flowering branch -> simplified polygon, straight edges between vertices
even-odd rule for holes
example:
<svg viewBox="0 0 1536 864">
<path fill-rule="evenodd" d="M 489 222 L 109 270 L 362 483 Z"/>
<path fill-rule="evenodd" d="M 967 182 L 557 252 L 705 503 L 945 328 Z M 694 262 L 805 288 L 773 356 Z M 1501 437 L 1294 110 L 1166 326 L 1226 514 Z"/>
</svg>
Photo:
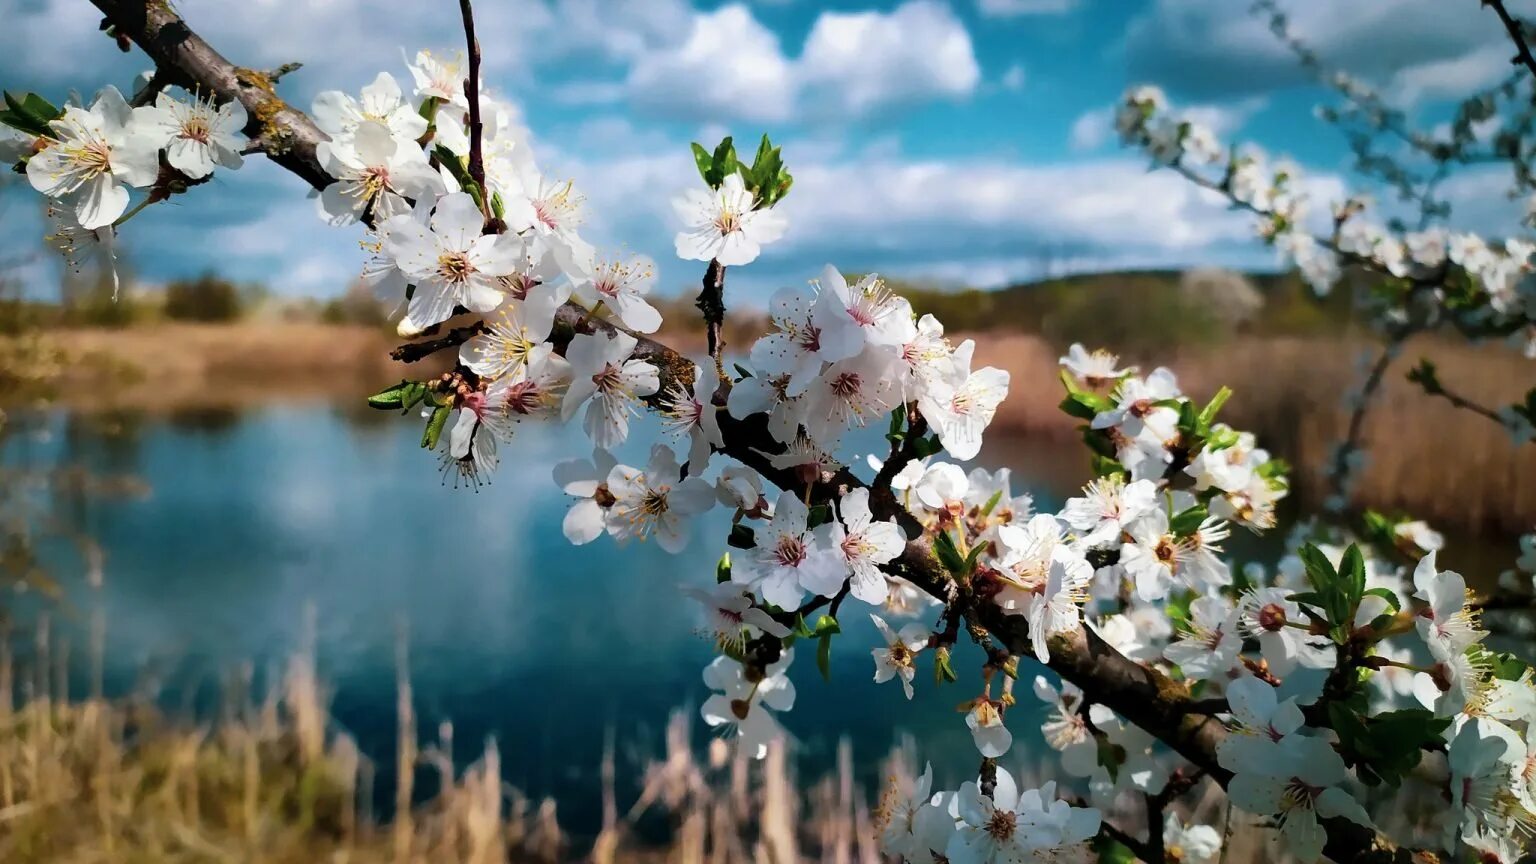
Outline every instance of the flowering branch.
<svg viewBox="0 0 1536 864">
<path fill-rule="evenodd" d="M 720 559 L 713 590 L 696 590 L 713 618 L 720 654 L 706 671 L 705 721 L 734 728 L 740 745 L 762 756 L 794 694 L 785 674 L 799 639 L 815 642 L 822 671 L 847 598 L 892 611 L 917 592 L 943 605 L 937 634 L 921 621 L 894 630 L 872 613 L 885 645 L 873 649 L 877 681 L 898 678 L 910 698 L 917 654 L 932 648 L 938 682 L 956 681 L 948 652 L 963 631 L 985 651 L 980 690 L 961 707 L 983 761 L 976 782 L 930 797 L 930 776 L 907 807 L 908 835 L 886 833 L 893 855 L 980 864 L 976 843 L 1009 842 L 1000 858 L 1076 856 L 1100 832 L 1129 841 L 1094 809 L 1069 807 L 1050 784 L 1021 794 L 997 761 L 1013 743 L 1002 717 L 1013 705 L 1020 658 L 1032 656 L 1062 679 L 1036 678 L 1034 695 L 1054 705 L 1046 736 L 1079 777 L 1106 778 L 1097 787 L 1144 794 L 1150 839 L 1125 844 L 1155 860 L 1180 843 L 1166 805 L 1206 775 L 1248 812 L 1276 817 L 1292 851 L 1305 860 L 1401 862 L 1411 855 L 1378 833 L 1346 784 L 1399 782 L 1453 721 L 1486 701 L 1473 689 L 1522 674 L 1518 661 L 1484 658 L 1462 578 L 1420 559 L 1413 593 L 1367 583 L 1365 557 L 1355 545 L 1333 558 L 1310 544 L 1298 553 L 1309 588 L 1234 573 L 1219 554 L 1232 526 L 1267 531 L 1288 488 L 1285 465 L 1216 417 L 1230 390 L 1197 405 L 1161 367 L 1144 377 L 1078 345 L 1063 359 L 1064 411 L 1081 420 L 1096 479 L 1052 515 L 1011 494 L 1006 472 L 971 471 L 929 456 L 971 460 L 1010 383 L 1004 370 L 972 367 L 975 343 L 953 344 L 933 316 L 917 316 L 872 273 L 852 283 L 830 265 L 812 285 L 775 294 L 771 331 L 751 348 L 752 370 L 726 376 L 720 338 L 725 267 L 747 265 L 786 228 L 774 208 L 793 181 L 766 135 L 750 165 L 737 160 L 732 139 L 694 153 L 705 185 L 676 204 L 688 227 L 675 238 L 680 257 L 708 262 L 701 298 L 713 364 L 702 367 L 654 339 L 661 315 L 644 299 L 654 275 L 645 265 L 602 259 L 578 234 L 582 201 L 571 183 L 539 175 L 521 142 L 503 140 L 495 101 L 479 93 L 479 53 L 469 0 L 460 0 L 469 52 L 467 77 L 456 62 L 418 53 L 410 101 L 387 72 L 364 89 L 365 113 L 350 95 L 329 90 L 316 98 L 315 121 L 276 98 L 269 76 L 231 66 L 165 6 L 96 0 L 117 35 L 140 43 L 169 82 L 222 100 L 226 126 L 244 127 L 266 154 L 316 187 L 327 222 L 368 225 L 377 241 L 365 277 L 408 300 L 401 335 L 428 337 L 458 314 L 479 315 L 474 323 L 394 349 L 406 363 L 458 348 L 455 369 L 430 382 L 404 381 L 369 398 L 375 408 L 425 410 L 424 448 L 440 452 L 445 476 L 478 485 L 519 422 L 580 416 L 594 456 L 555 466 L 555 479 L 575 501 L 562 527 L 571 541 L 653 539 L 669 553 L 683 549 L 694 518 L 722 500 L 735 507 L 729 544 L 746 554 Z M 1337 209 L 1331 238 L 1301 233 L 1302 204 L 1286 169 L 1265 176 L 1252 159 L 1229 158 L 1218 181 L 1185 164 L 1186 155 L 1215 165 L 1222 151 L 1190 125 L 1153 122 L 1157 99 L 1134 95 L 1121 127 L 1182 174 L 1250 211 L 1319 287 L 1334 283 L 1342 260 L 1394 277 L 1382 304 L 1398 314 L 1397 333 L 1471 310 L 1457 325 L 1497 332 L 1525 323 L 1510 296 L 1530 250 L 1412 237 L 1405 243 L 1359 220 L 1357 201 Z M 111 154 L 66 174 L 81 148 L 54 145 L 97 128 L 38 98 L 8 107 L 7 122 L 38 137 L 25 167 L 35 188 L 111 228 L 73 177 L 146 188 L 122 97 L 106 90 L 92 107 L 111 134 L 87 142 Z M 1363 697 L 1370 675 L 1407 669 L 1435 686 L 1435 711 L 1374 712 Z M 891 454 L 868 485 L 834 455 L 849 429 L 889 415 Z M 642 470 L 618 464 L 612 453 L 645 409 L 687 445 L 686 462 L 659 443 Z M 159 95 L 145 121 L 156 158 L 188 157 L 176 112 L 212 113 Z M 1304 711 L 1275 693 L 1299 669 L 1334 670 L 1320 699 Z M 1417 632 L 1438 662 L 1427 667 L 1373 654 L 1385 638 Z M 238 167 L 239 158 L 204 142 L 193 168 Z M 936 819 L 942 836 L 917 838 L 915 815 Z M 716 453 L 732 460 L 711 482 L 703 477 Z M 1467 723 L 1449 748 L 1453 773 L 1465 740 Z M 1169 772 L 1164 745 L 1190 764 Z M 1366 385 L 1379 388 L 1390 352 Z"/>
</svg>

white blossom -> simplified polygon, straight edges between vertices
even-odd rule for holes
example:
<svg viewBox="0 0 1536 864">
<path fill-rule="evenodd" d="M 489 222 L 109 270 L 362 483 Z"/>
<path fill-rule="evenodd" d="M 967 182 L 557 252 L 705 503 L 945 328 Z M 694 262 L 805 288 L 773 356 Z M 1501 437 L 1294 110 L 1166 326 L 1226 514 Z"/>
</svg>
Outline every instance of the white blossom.
<svg viewBox="0 0 1536 864">
<path fill-rule="evenodd" d="M 578 334 L 572 338 L 566 355 L 571 367 L 572 382 L 565 395 L 562 410 L 562 420 L 569 421 L 584 404 L 583 429 L 596 447 L 607 449 L 616 446 L 628 438 L 630 416 L 637 413 L 639 400 L 657 393 L 660 385 L 657 368 L 646 361 L 630 357 L 637 344 L 636 338 L 620 332 L 604 334 Z"/>
<path fill-rule="evenodd" d="M 88 110 L 73 105 L 65 106 L 63 115 L 50 123 L 51 136 L 45 148 L 31 155 L 26 168 L 29 183 L 38 191 L 52 198 L 69 198 L 82 229 L 93 230 L 110 225 L 126 212 L 129 197 L 126 186 L 143 187 L 154 183 L 158 175 L 157 152 L 152 143 L 139 134 L 132 110 L 115 87 L 104 88 Z"/>
<path fill-rule="evenodd" d="M 133 120 L 137 133 L 146 137 L 157 147 L 165 149 L 168 163 L 191 179 L 200 179 L 210 175 L 216 165 L 237 170 L 243 163 L 241 152 L 247 142 L 243 133 L 248 118 L 246 110 L 237 99 L 215 106 L 213 99 L 182 102 L 161 90 L 152 106 L 144 106 L 134 109 Z"/>
<path fill-rule="evenodd" d="M 755 201 L 738 172 L 725 177 L 719 188 L 707 191 L 691 189 L 673 204 L 685 227 L 675 238 L 676 253 L 682 259 L 707 261 L 714 260 L 725 266 L 746 265 L 757 258 L 763 245 L 778 240 L 787 229 L 787 221 L 772 208 L 754 209 Z"/>
</svg>

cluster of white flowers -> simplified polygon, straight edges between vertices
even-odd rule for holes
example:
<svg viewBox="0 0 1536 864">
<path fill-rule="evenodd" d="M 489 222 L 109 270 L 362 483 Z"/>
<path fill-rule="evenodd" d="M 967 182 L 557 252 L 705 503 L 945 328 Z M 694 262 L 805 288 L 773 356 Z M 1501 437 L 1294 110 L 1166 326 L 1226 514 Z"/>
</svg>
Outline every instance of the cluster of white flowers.
<svg viewBox="0 0 1536 864">
<path fill-rule="evenodd" d="M 1098 834 L 1102 820 L 1099 810 L 1074 806 L 1058 797 L 1055 782 L 1021 792 L 1011 773 L 999 768 L 990 782 L 982 778 L 962 784 L 957 791 L 934 791 L 931 766 L 905 789 L 897 790 L 882 804 L 880 838 L 882 851 L 910 862 L 948 861 L 952 864 L 1008 864 L 1012 862 L 1089 862 L 1097 858 L 1089 842 Z"/>
<path fill-rule="evenodd" d="M 1257 148 L 1222 147 L 1210 130 L 1170 110 L 1163 94 L 1155 88 L 1141 87 L 1127 92 L 1117 112 L 1117 128 L 1125 142 L 1142 149 L 1158 164 L 1171 167 L 1201 185 L 1218 191 L 1257 215 L 1257 230 L 1300 272 L 1318 293 L 1327 293 L 1339 281 L 1345 265 L 1361 265 L 1426 291 L 1431 302 L 1412 308 L 1390 303 L 1379 310 L 1387 323 L 1402 323 L 1428 306 L 1432 314 L 1454 320 L 1464 331 L 1506 335 L 1511 345 L 1536 359 L 1536 264 L 1530 260 L 1536 244 L 1514 237 L 1493 245 L 1475 234 L 1451 232 L 1434 226 L 1415 231 L 1395 231 L 1367 216 L 1373 206 L 1367 197 L 1356 196 L 1333 206 L 1331 235 L 1320 239 L 1309 232 L 1310 208 L 1300 167 L 1285 159 L 1273 163 Z M 1448 266 L 1466 275 L 1464 282 L 1446 278 Z"/>
<path fill-rule="evenodd" d="M 991 367 L 971 370 L 975 344 L 969 339 L 954 347 L 944 338 L 942 325 L 929 314 L 916 321 L 908 301 L 890 292 L 877 275 L 865 275 L 852 285 L 830 265 L 809 286 L 780 289 L 769 302 L 773 332 L 754 343 L 749 354 L 755 375 L 733 387 L 727 408 L 737 420 L 759 413 L 769 414 L 769 429 L 780 443 L 793 444 L 802 428 L 811 446 L 825 453 L 835 452 L 849 428 L 883 420 L 896 406 L 915 402 L 922 420 L 937 433 L 941 445 L 957 459 L 971 459 L 979 452 L 983 433 L 1008 391 L 1008 372 Z"/>
<path fill-rule="evenodd" d="M 232 170 L 241 167 L 247 112 L 237 101 L 220 104 L 194 96 L 181 100 L 162 90 L 151 104 L 132 107 L 115 87 L 108 86 L 98 93 L 89 107 L 70 103 L 60 110 L 29 94 L 21 104 L 31 113 L 32 130 L 0 139 L 0 158 L 9 164 L 25 160 L 25 172 L 32 187 L 47 197 L 48 242 L 70 260 L 100 248 L 111 259 L 115 286 L 115 229 L 140 209 L 210 177 L 216 166 Z M 130 212 L 130 188 L 148 190 L 144 199 Z M 161 170 L 161 155 L 171 171 Z"/>
<path fill-rule="evenodd" d="M 852 279 L 830 266 L 807 284 L 772 295 L 770 328 L 731 376 L 722 357 L 692 366 L 644 337 L 663 324 L 650 300 L 655 268 L 643 258 L 601 254 L 580 236 L 584 202 L 572 183 L 540 172 L 514 106 L 481 94 L 471 109 L 463 56 L 420 53 L 409 63 L 409 90 L 384 72 L 357 95 L 326 91 L 314 101 L 319 163 L 334 181 L 316 195 L 323 221 L 366 230 L 364 278 L 403 308 L 401 336 L 425 335 L 461 314 L 474 320 L 445 343 L 459 346 L 457 368 L 430 382 L 404 382 L 371 398 L 375 407 L 424 411 L 427 448 L 442 446 L 444 472 L 478 487 L 522 423 L 580 420 L 593 456 L 555 465 L 554 480 L 573 501 L 562 526 L 571 543 L 648 541 L 677 554 L 703 515 L 719 504 L 731 513 L 730 545 L 711 589 L 685 588 L 701 605 L 719 655 L 705 668 L 703 718 L 759 758 L 785 736 L 776 715 L 794 707 L 795 689 L 787 674 L 798 640 L 820 640 L 823 664 L 846 598 L 865 604 L 879 638 L 869 649 L 876 683 L 895 681 L 913 699 L 919 661 L 953 682 L 950 653 L 962 631 L 985 648 L 982 684 L 959 707 L 983 763 L 982 775 L 952 791 L 934 791 L 931 769 L 882 808 L 883 850 L 914 864 L 1090 861 L 1102 818 L 1124 795 L 1161 796 L 1177 778 L 1175 757 L 1150 734 L 1066 680 L 1035 674 L 1032 691 L 1049 709 L 1041 732 L 1093 808 L 1075 806 L 1050 783 L 1025 791 L 994 762 L 1014 747 L 1006 722 L 1024 644 L 1041 663 L 1101 642 L 1204 699 L 1227 728 L 1216 753 L 1234 806 L 1277 822 L 1290 854 L 1309 863 L 1323 854 L 1326 819 L 1372 824 L 1352 789 L 1416 766 L 1420 750 L 1444 750 L 1445 845 L 1464 844 L 1502 862 L 1519 858 L 1536 822 L 1536 690 L 1524 663 L 1490 652 L 1464 578 L 1436 566 L 1444 538 L 1420 521 L 1385 521 L 1375 541 L 1418 563 L 1412 573 L 1351 545 L 1307 545 L 1275 568 L 1232 568 L 1222 550 L 1234 527 L 1267 531 L 1288 488 L 1286 468 L 1247 433 L 1216 421 L 1227 390 L 1202 405 L 1183 393 L 1172 370 L 1122 367 L 1116 356 L 1074 345 L 1062 359 L 1066 412 L 1080 420 L 1096 478 L 1051 514 L 1014 490 L 1008 470 L 967 469 L 1010 386 L 1007 371 L 975 365 L 973 341 L 952 343 L 935 317 L 919 314 L 872 273 Z M 1161 91 L 1142 87 L 1126 95 L 1115 124 L 1127 142 L 1259 216 L 1259 230 L 1321 293 L 1354 264 L 1400 279 L 1406 296 L 1429 290 L 1429 312 L 1476 332 L 1500 334 L 1536 356 L 1535 245 L 1439 231 L 1395 232 L 1369 221 L 1364 198 L 1336 206 L 1328 239 L 1308 234 L 1309 204 L 1297 166 L 1224 145 L 1200 123 L 1171 114 Z M 59 238 L 110 240 L 137 187 L 152 204 L 241 161 L 247 117 L 239 104 L 158 96 L 137 109 L 110 87 L 88 108 L 19 101 L 8 116 L 41 131 L 6 148 L 50 202 Z M 753 260 L 788 227 L 775 205 L 792 183 L 767 137 L 750 167 L 737 161 L 729 138 L 713 154 L 694 146 L 705 187 L 677 199 L 679 257 L 710 262 L 710 280 Z M 1214 829 L 1169 816 L 1161 831 L 1167 856 L 1184 862 L 1210 862 L 1221 848 Z M 642 469 L 614 457 L 647 406 L 673 440 L 653 445 Z M 936 564 L 952 599 L 935 625 L 913 619 L 933 611 L 923 590 L 891 573 Z M 850 448 L 860 426 L 888 427 L 889 455 L 865 457 L 874 480 L 853 474 Z M 1358 746 L 1359 730 L 1388 717 L 1415 761 Z M 1362 694 L 1308 725 L 1325 682 Z M 1534 409 L 1514 406 L 1505 422 L 1516 437 L 1536 438 Z M 723 433 L 726 427 L 767 431 L 747 454 Z M 1536 573 L 1536 535 L 1529 536 L 1516 568 Z M 1000 621 L 1016 625 L 1003 649 L 987 630 Z M 1417 313 L 1406 303 L 1383 310 L 1389 322 Z"/>
</svg>

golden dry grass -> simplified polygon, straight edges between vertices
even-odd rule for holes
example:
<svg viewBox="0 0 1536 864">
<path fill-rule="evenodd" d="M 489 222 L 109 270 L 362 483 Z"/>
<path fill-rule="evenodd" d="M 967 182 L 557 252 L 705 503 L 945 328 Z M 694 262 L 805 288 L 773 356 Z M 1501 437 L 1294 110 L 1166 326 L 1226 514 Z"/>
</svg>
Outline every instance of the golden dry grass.
<svg viewBox="0 0 1536 864">
<path fill-rule="evenodd" d="M 1386 373 L 1385 384 L 1364 425 L 1369 459 L 1355 491 L 1354 505 L 1403 510 L 1440 525 L 1504 534 L 1530 530 L 1536 523 L 1536 446 L 1514 447 L 1504 430 L 1489 420 L 1424 394 L 1404 377 L 1421 355 L 1435 360 L 1445 385 L 1485 406 L 1517 400 L 1536 380 L 1536 365 L 1501 346 L 1473 347 L 1425 337 L 1412 341 Z M 1185 391 L 1197 398 L 1207 398 L 1224 384 L 1236 391 L 1221 415 L 1235 427 L 1256 431 L 1263 445 L 1298 468 L 1300 493 L 1315 505 L 1321 489 L 1318 472 L 1347 427 L 1346 395 L 1363 381 L 1361 355 L 1379 352 L 1374 343 L 1326 338 L 1277 337 L 1239 340 L 1210 349 L 1187 349 L 1154 358 L 1127 358 L 1146 369 L 1163 364 L 1176 372 Z M 1058 348 L 1029 335 L 985 335 L 978 340 L 977 361 L 1010 370 L 1011 390 L 995 421 L 996 429 L 1032 434 L 1071 436 L 1077 423 L 1056 408 L 1062 393 L 1057 377 Z"/>
<path fill-rule="evenodd" d="M 851 748 L 844 740 L 831 775 L 802 787 L 782 746 L 758 763 L 714 740 L 702 759 L 692 746 L 691 711 L 675 711 L 667 727 L 664 752 L 642 771 L 639 793 L 622 812 L 617 801 L 612 732 L 603 765 L 603 826 L 596 838 L 573 838 L 561 829 L 554 800 L 534 801 L 505 783 L 496 742 L 488 742 L 479 760 L 460 770 L 452 761 L 451 726 L 441 727 L 437 741 L 418 742 L 408 678 L 399 681 L 396 818 L 385 824 L 374 819 L 373 767 L 326 711 L 327 698 L 308 649 L 293 654 L 279 688 L 255 702 L 238 679 L 225 692 L 225 709 L 203 725 L 172 721 L 144 700 L 69 699 L 66 645 L 49 642 L 46 618 L 37 631 L 33 666 L 18 668 L 5 635 L 0 633 L 0 860 L 12 864 L 212 864 L 219 861 L 275 864 L 484 864 L 567 861 L 723 864 L 820 860 L 877 864 L 872 793 L 853 782 Z M 670 829 L 661 846 L 634 829 L 644 814 L 659 815 Z M 417 772 L 437 774 L 438 791 L 424 801 L 412 796 Z M 904 750 L 890 757 L 891 776 L 913 776 Z M 12 703 L 16 692 L 30 694 L 18 705 Z"/>
<path fill-rule="evenodd" d="M 147 408 L 236 406 L 274 397 L 359 396 L 402 377 L 406 368 L 390 361 L 386 352 L 396 343 L 382 330 L 367 327 L 299 322 L 252 321 L 233 324 L 160 323 L 125 329 L 92 328 L 52 330 L 24 337 L 6 337 L 2 345 L 12 353 L 25 350 L 62 359 L 49 365 L 49 375 L 25 390 L 25 396 L 45 395 L 52 403 L 87 409 L 129 406 Z"/>
</svg>

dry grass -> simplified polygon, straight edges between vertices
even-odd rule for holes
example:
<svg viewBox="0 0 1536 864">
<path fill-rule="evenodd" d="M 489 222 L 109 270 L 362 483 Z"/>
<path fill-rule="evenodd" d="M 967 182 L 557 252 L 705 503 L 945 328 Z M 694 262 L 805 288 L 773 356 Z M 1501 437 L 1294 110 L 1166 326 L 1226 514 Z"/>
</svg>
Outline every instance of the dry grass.
<svg viewBox="0 0 1536 864">
<path fill-rule="evenodd" d="M 0 351 L 64 358 L 49 365 L 52 373 L 34 379 L 16 395 L 24 397 L 46 396 L 53 403 L 86 409 L 134 406 L 143 408 L 230 407 L 275 397 L 356 396 L 403 376 L 405 367 L 390 362 L 386 353 L 395 343 L 383 330 L 358 326 L 289 322 L 253 321 L 234 324 L 159 323 L 136 328 L 51 330 L 41 335 L 0 338 Z"/>
<path fill-rule="evenodd" d="M 402 377 L 433 374 L 425 364 L 409 368 L 386 359 L 392 337 L 374 328 L 303 323 L 251 322 L 232 325 L 162 324 L 119 330 L 76 330 L 0 340 L 0 364 L 32 394 L 42 386 L 57 403 L 79 408 L 163 408 L 235 407 L 273 398 L 355 398 Z M 1536 366 L 1496 345 L 1483 349 L 1425 338 L 1411 344 L 1388 374 L 1388 382 L 1365 427 L 1371 457 L 1357 489 L 1356 505 L 1405 510 L 1447 526 L 1504 533 L 1528 530 L 1536 521 L 1536 447 L 1516 453 L 1502 431 L 1489 421 L 1422 394 L 1402 378 L 1421 354 L 1435 359 L 1447 384 L 1484 405 L 1514 401 L 1536 378 Z M 1256 431 L 1271 450 L 1307 472 L 1297 486 L 1304 497 L 1315 496 L 1320 486 L 1313 478 L 1347 423 L 1344 395 L 1360 381 L 1359 355 L 1373 343 L 1330 337 L 1240 337 L 1217 347 L 1195 347 L 1134 360 L 1173 367 L 1189 393 L 1204 397 L 1226 383 L 1237 391 L 1224 414 L 1231 423 Z M 995 331 L 978 335 L 978 361 L 1009 369 L 1013 388 L 996 421 L 1000 431 L 1068 437 L 1076 424 L 1057 409 L 1060 393 L 1055 360 L 1062 351 L 1036 336 Z M 763 322 L 733 320 L 725 335 L 729 352 L 744 355 Z M 684 329 L 663 336 L 683 351 L 703 353 L 702 333 Z M 37 358 L 35 363 L 11 362 L 25 355 Z"/>
<path fill-rule="evenodd" d="M 6 638 L 0 633 L 0 860 L 12 864 L 77 864 L 247 862 L 254 864 L 484 864 L 578 860 L 702 864 L 878 861 L 869 793 L 854 783 L 850 745 L 842 743 L 835 774 L 802 788 L 782 747 L 761 763 L 732 754 L 723 741 L 715 739 L 702 760 L 692 747 L 691 711 L 675 711 L 667 727 L 664 753 L 644 770 L 639 796 L 621 813 L 616 799 L 612 733 L 605 756 L 603 829 L 595 839 L 572 838 L 560 829 L 554 800 L 534 801 L 504 783 L 498 748 L 488 741 L 480 759 L 461 771 L 452 764 L 451 726 L 423 746 L 417 739 L 409 683 L 402 675 L 399 691 L 397 818 L 383 825 L 374 819 L 373 767 L 328 714 L 326 696 L 307 648 L 292 656 L 280 685 L 261 702 L 248 696 L 249 673 L 226 689 L 225 707 L 215 720 L 199 725 L 172 721 L 146 701 L 70 700 L 67 687 L 68 646 L 50 642 L 45 618 L 30 656 L 43 659 L 20 671 Z M 646 814 L 664 819 L 670 837 L 662 847 L 642 839 L 634 824 Z M 437 773 L 440 791 L 424 802 L 412 796 L 417 771 Z M 892 776 L 911 777 L 910 760 L 897 753 L 891 764 Z"/>
<path fill-rule="evenodd" d="M 1500 346 L 1473 347 L 1427 338 L 1412 341 L 1387 373 L 1385 386 L 1369 413 L 1364 433 L 1370 456 L 1355 493 L 1355 505 L 1407 511 L 1441 525 L 1499 534 L 1527 531 L 1536 523 L 1536 447 L 1515 448 L 1503 430 L 1488 420 L 1424 394 L 1403 377 L 1421 355 L 1435 360 L 1446 385 L 1482 404 L 1497 405 L 1516 400 L 1536 381 L 1536 365 Z M 1348 423 L 1345 395 L 1363 379 L 1360 357 L 1375 344 L 1327 338 L 1286 338 L 1242 339 L 1214 349 L 1188 349 L 1152 358 L 1138 358 L 1144 369 L 1161 363 L 1176 371 L 1186 392 L 1204 399 L 1225 383 L 1236 391 L 1222 415 L 1232 425 L 1253 430 L 1273 453 L 1295 464 L 1302 473 L 1299 492 L 1316 504 L 1321 485 L 1316 478 L 1333 445 L 1343 438 Z M 1000 430 L 1070 437 L 1077 423 L 1056 409 L 1061 395 L 1056 363 L 1061 351 L 1036 337 L 1024 335 L 986 336 L 978 340 L 978 361 L 1010 370 L 1012 389 L 995 422 Z"/>
</svg>

